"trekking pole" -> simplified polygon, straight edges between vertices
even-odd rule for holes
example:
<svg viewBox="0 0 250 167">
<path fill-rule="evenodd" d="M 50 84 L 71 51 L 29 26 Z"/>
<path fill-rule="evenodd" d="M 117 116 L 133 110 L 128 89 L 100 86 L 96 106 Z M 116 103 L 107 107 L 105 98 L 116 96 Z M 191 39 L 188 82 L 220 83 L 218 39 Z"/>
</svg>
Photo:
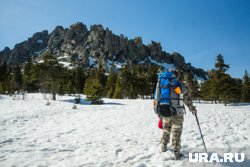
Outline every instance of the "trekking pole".
<svg viewBox="0 0 250 167">
<path fill-rule="evenodd" d="M 199 129 L 200 133 L 203 143 L 206 154 L 207 152 L 206 145 L 205 144 L 201 130 L 200 126 L 196 112 L 195 115 L 196 119 Z"/>
</svg>

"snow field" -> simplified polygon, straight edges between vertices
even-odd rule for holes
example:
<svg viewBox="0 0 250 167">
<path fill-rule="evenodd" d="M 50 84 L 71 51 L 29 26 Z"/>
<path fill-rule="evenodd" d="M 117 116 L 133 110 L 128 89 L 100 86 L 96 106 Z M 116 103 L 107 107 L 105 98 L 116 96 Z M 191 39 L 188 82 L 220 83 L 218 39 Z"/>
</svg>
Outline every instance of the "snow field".
<svg viewBox="0 0 250 167">
<path fill-rule="evenodd" d="M 203 145 L 195 118 L 188 110 L 184 120 L 184 127 L 182 137 L 182 150 L 185 156 L 181 161 L 172 161 L 172 152 L 160 153 L 160 146 L 161 130 L 157 128 L 158 117 L 153 113 L 152 100 L 128 100 L 104 99 L 106 104 L 102 105 L 88 105 L 88 102 L 84 101 L 77 105 L 77 109 L 72 109 L 74 97 L 66 96 L 59 97 L 59 101 L 50 101 L 51 105 L 47 106 L 42 94 L 28 94 L 26 100 L 13 100 L 8 96 L 1 96 L 0 101 L 0 166 L 77 166 L 90 167 L 94 166 L 137 167 L 145 167 L 188 166 L 188 154 L 190 150 L 196 149 L 203 150 Z M 250 105 L 238 106 L 225 106 L 221 104 L 195 104 L 197 107 L 199 120 L 208 151 L 212 152 L 216 149 L 240 149 L 249 151 L 250 147 L 249 139 L 250 139 Z M 206 166 L 227 166 L 229 164 L 219 163 L 217 164 L 201 164 Z M 199 163 L 191 166 L 202 166 Z M 245 163 L 250 164 L 249 159 Z"/>
</svg>

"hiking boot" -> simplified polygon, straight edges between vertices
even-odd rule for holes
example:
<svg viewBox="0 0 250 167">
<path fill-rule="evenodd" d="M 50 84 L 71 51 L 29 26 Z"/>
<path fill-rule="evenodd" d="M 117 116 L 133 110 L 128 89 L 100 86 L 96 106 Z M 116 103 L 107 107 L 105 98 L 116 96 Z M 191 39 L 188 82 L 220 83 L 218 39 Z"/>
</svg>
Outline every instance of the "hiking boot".
<svg viewBox="0 0 250 167">
<path fill-rule="evenodd" d="M 167 145 L 163 144 L 162 143 L 161 150 L 162 148 L 162 152 L 166 152 L 167 150 Z"/>
<path fill-rule="evenodd" d="M 174 152 L 174 160 L 180 160 L 181 158 L 182 156 L 183 158 L 183 154 L 179 152 Z"/>
</svg>

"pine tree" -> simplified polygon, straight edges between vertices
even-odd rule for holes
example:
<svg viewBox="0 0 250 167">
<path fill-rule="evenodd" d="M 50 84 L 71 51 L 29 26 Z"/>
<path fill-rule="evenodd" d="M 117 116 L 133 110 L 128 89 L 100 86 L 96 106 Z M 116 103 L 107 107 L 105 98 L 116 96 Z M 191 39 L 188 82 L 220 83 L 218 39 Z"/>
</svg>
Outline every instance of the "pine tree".
<svg viewBox="0 0 250 167">
<path fill-rule="evenodd" d="M 10 84 L 9 85 L 10 79 L 10 71 L 7 66 L 6 62 L 0 62 L 0 92 L 1 94 L 6 92 L 10 89 L 8 88 Z"/>
<path fill-rule="evenodd" d="M 101 104 L 102 102 L 103 89 L 101 84 L 99 80 L 100 79 L 98 79 L 94 77 L 91 77 L 87 79 L 85 85 L 84 89 L 84 93 L 87 95 L 87 99 L 91 101 L 92 104 Z"/>
<path fill-rule="evenodd" d="M 112 98 L 114 95 L 115 91 L 115 87 L 117 78 L 117 74 L 115 70 L 115 66 L 113 62 L 112 64 L 109 71 L 109 75 L 107 79 L 107 86 L 106 84 L 107 96 L 108 98 Z"/>
<path fill-rule="evenodd" d="M 115 86 L 115 91 L 113 97 L 113 98 L 117 99 L 121 99 L 125 97 L 124 96 L 122 88 L 121 79 L 120 75 L 118 75 Z"/>
<path fill-rule="evenodd" d="M 96 77 L 99 81 L 102 86 L 104 87 L 106 83 L 106 79 L 104 65 L 104 61 L 102 60 L 100 60 L 98 64 L 97 70 L 96 73 Z"/>
<path fill-rule="evenodd" d="M 130 81 L 128 87 L 127 97 L 130 99 L 134 99 L 138 98 L 139 93 L 141 95 L 145 94 L 143 92 L 143 91 L 145 87 L 144 84 L 145 86 L 145 81 L 144 75 L 142 69 L 140 72 L 138 66 L 134 65 L 135 66 L 130 67 L 129 71 L 130 75 Z M 144 79 L 144 82 L 141 81 L 143 81 Z"/>
<path fill-rule="evenodd" d="M 241 101 L 244 102 L 250 102 L 250 77 L 248 72 L 246 70 L 245 73 L 243 77 L 242 93 L 241 97 Z"/>
<path fill-rule="evenodd" d="M 215 65 L 216 70 L 220 72 L 220 73 L 224 73 L 230 68 L 229 65 L 224 63 L 224 59 L 222 55 L 220 53 L 217 57 Z"/>
<path fill-rule="evenodd" d="M 210 75 L 210 77 L 209 75 L 210 79 L 209 88 L 210 88 L 209 92 L 208 92 L 211 99 L 213 101 L 216 103 L 219 101 L 220 85 L 219 80 L 220 78 L 217 71 L 213 70 Z"/>
<path fill-rule="evenodd" d="M 134 91 L 134 98 L 138 98 L 138 96 L 143 99 L 146 97 L 144 96 L 150 96 L 151 91 L 150 86 L 150 81 L 148 79 L 148 74 L 145 72 L 141 73 L 138 73 L 136 77 L 135 78 L 134 86 L 133 86 L 135 90 Z"/>
<path fill-rule="evenodd" d="M 75 70 L 76 71 L 75 74 L 75 82 L 76 86 L 75 84 L 76 91 L 77 93 L 81 93 L 84 87 L 83 88 L 84 84 L 86 78 L 83 67 L 81 66 L 77 66 Z"/>
<path fill-rule="evenodd" d="M 241 79 L 233 78 L 228 74 L 225 72 L 229 69 L 229 65 L 225 64 L 224 59 L 222 55 L 218 55 L 216 61 L 215 65 L 215 69 L 212 70 L 208 72 L 209 78 L 209 80 L 205 81 L 201 86 L 201 96 L 203 100 L 208 100 L 217 102 L 222 102 L 226 105 L 229 103 L 236 103 L 240 102 L 240 98 L 242 101 L 242 95 L 247 91 L 243 91 L 242 81 Z M 244 83 L 244 78 L 243 81 Z"/>
<path fill-rule="evenodd" d="M 45 88 L 46 92 L 50 90 L 53 96 L 53 100 L 56 100 L 56 95 L 59 85 L 60 80 L 62 80 L 65 76 L 65 70 L 61 64 L 59 64 L 58 60 L 50 53 L 46 52 L 43 56 L 44 63 L 39 64 L 39 71 L 40 83 L 41 83 L 43 88 Z"/>
<path fill-rule="evenodd" d="M 230 103 L 232 94 L 231 89 L 233 86 L 233 82 L 232 78 L 228 75 L 224 74 L 226 75 L 220 76 L 223 78 L 220 78 L 220 87 L 219 100 L 224 102 L 225 106 L 229 103 Z"/>
<path fill-rule="evenodd" d="M 199 99 L 200 94 L 198 82 L 197 81 L 194 77 L 194 76 L 191 71 L 188 71 L 186 75 L 187 75 L 186 78 L 186 82 L 188 83 L 186 83 L 189 88 L 190 92 L 191 90 L 191 95 L 193 99 Z"/>
<path fill-rule="evenodd" d="M 229 80 L 228 76 L 225 72 L 229 69 L 229 65 L 228 65 L 224 63 L 224 59 L 222 55 L 220 53 L 217 57 L 215 65 L 215 69 L 212 73 L 211 78 L 211 96 L 215 102 L 220 101 L 224 101 L 225 105 L 227 102 L 227 97 L 223 97 L 223 96 L 227 96 L 222 92 L 227 92 L 229 88 L 225 82 L 225 80 L 227 81 Z"/>
<path fill-rule="evenodd" d="M 67 82 L 64 81 L 62 81 L 58 83 L 57 89 L 57 93 L 62 96 L 63 95 L 67 92 L 67 87 L 65 87 L 69 85 L 64 84 Z"/>
<path fill-rule="evenodd" d="M 8 70 L 6 62 L 0 62 L 0 75 L 1 73 L 0 78 L 0 82 L 6 81 L 5 80 L 7 76 Z"/>
<path fill-rule="evenodd" d="M 118 77 L 119 83 L 117 84 L 121 84 L 119 86 L 121 87 L 122 95 L 125 97 L 123 98 L 128 98 L 128 93 L 130 88 L 131 82 L 131 73 L 130 73 L 128 65 L 127 65 L 123 67 L 122 67 L 121 71 Z"/>
<path fill-rule="evenodd" d="M 34 66 L 32 62 L 32 60 L 30 57 L 24 67 L 23 82 L 24 80 L 24 89 L 29 92 L 34 92 L 38 90 L 39 89 L 38 84 L 39 81 L 37 76 L 36 71 L 34 68 Z"/>
<path fill-rule="evenodd" d="M 152 96 L 154 92 L 154 85 L 155 85 L 157 80 L 157 76 L 155 72 L 154 74 L 153 68 L 149 65 L 140 64 L 138 65 L 134 65 L 132 68 L 131 73 L 133 80 L 132 84 L 130 87 L 130 93 L 131 95 L 133 89 L 133 98 L 137 98 L 139 97 L 143 99 L 146 97 Z M 156 82 L 155 79 L 155 75 L 156 77 Z"/>
<path fill-rule="evenodd" d="M 12 84 L 13 92 L 16 91 L 20 91 L 23 87 L 23 75 L 22 77 L 21 67 L 18 65 L 16 65 L 13 70 L 13 75 L 14 73 L 12 80 Z"/>
<path fill-rule="evenodd" d="M 149 94 L 151 97 L 152 100 L 154 98 L 154 94 L 158 78 L 157 72 L 158 74 L 158 70 L 157 66 L 153 65 L 150 65 L 148 69 L 147 76 L 147 81 L 149 86 L 149 90 L 150 90 Z"/>
<path fill-rule="evenodd" d="M 71 69 L 67 69 L 67 75 L 66 75 L 67 77 L 66 82 L 62 83 L 66 85 L 65 88 L 65 92 L 66 92 L 71 95 L 72 94 L 79 93 L 82 91 L 78 92 L 77 91 L 77 86 L 78 86 L 77 82 L 77 78 L 76 76 L 77 70 L 75 69 L 69 70 Z"/>
<path fill-rule="evenodd" d="M 242 80 L 237 78 L 232 78 L 232 84 L 231 91 L 230 102 L 237 103 L 239 103 L 241 101 L 242 91 Z"/>
<path fill-rule="evenodd" d="M 104 62 L 101 58 L 99 61 L 99 63 L 95 74 L 95 78 L 99 80 L 99 82 L 101 89 L 100 88 L 101 93 L 100 91 L 102 97 L 104 97 L 107 93 L 106 89 L 104 89 L 106 86 L 106 78 L 104 66 Z"/>
<path fill-rule="evenodd" d="M 127 94 L 129 99 L 135 99 L 139 97 L 137 97 L 138 93 L 137 90 L 136 90 L 132 84 L 131 83 L 129 90 L 128 94 Z"/>
<path fill-rule="evenodd" d="M 208 80 L 201 84 L 201 92 L 200 90 L 201 99 L 205 100 L 206 101 L 213 101 L 213 99 L 211 95 L 211 79 Z"/>
</svg>

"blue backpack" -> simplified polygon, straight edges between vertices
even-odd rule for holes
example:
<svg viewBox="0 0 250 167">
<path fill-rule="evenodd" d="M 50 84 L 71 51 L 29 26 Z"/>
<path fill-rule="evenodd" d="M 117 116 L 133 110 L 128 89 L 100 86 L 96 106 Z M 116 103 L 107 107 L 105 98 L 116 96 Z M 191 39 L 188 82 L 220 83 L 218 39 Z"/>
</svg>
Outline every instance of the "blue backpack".
<svg viewBox="0 0 250 167">
<path fill-rule="evenodd" d="M 156 102 L 155 109 L 155 113 L 161 116 L 167 117 L 170 116 L 176 115 L 176 110 L 174 107 L 173 108 L 171 103 L 172 97 L 172 96 L 175 92 L 174 93 L 174 89 L 179 87 L 180 89 L 181 85 L 180 84 L 175 77 L 174 73 L 172 72 L 163 72 L 159 74 L 156 88 L 155 97 Z"/>
</svg>

